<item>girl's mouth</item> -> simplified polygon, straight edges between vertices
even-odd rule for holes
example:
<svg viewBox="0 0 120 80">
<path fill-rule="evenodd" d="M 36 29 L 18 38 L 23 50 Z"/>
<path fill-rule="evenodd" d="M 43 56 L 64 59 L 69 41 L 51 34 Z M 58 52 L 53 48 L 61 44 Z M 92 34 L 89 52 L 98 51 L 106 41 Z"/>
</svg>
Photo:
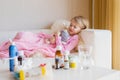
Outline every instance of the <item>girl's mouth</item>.
<svg viewBox="0 0 120 80">
<path fill-rule="evenodd" d="M 68 30 L 71 32 L 73 32 L 73 30 L 71 29 Z"/>
</svg>

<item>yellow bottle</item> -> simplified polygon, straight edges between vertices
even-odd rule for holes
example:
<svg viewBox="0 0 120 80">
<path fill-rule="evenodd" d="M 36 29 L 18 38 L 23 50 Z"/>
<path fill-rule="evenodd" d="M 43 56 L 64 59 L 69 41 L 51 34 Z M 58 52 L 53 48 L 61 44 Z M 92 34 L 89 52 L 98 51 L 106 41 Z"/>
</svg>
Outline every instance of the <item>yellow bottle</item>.
<svg viewBox="0 0 120 80">
<path fill-rule="evenodd" d="M 76 68 L 77 67 L 77 63 L 75 59 L 75 57 L 72 57 L 70 61 L 70 68 Z"/>
<path fill-rule="evenodd" d="M 41 69 L 41 73 L 42 75 L 46 75 L 46 64 L 42 64 L 40 65 Z"/>
<path fill-rule="evenodd" d="M 25 80 L 25 77 L 23 69 L 22 71 L 21 69 L 19 73 L 20 77 L 20 80 Z"/>
<path fill-rule="evenodd" d="M 70 61 L 70 68 L 76 68 L 76 62 L 72 61 L 71 63 Z"/>
</svg>

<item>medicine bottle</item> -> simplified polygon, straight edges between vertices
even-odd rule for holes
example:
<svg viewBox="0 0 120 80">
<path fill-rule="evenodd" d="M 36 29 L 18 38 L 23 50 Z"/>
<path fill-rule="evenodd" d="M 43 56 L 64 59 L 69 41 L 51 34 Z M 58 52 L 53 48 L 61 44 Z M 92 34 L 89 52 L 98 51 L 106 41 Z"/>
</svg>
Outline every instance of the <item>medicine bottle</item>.
<svg viewBox="0 0 120 80">
<path fill-rule="evenodd" d="M 9 66 L 10 72 L 13 72 L 14 70 L 15 63 L 14 59 L 17 54 L 17 48 L 14 42 L 10 41 L 11 43 L 11 45 L 9 47 L 9 58 L 10 58 L 9 62 Z"/>
<path fill-rule="evenodd" d="M 62 62 L 63 58 L 62 60 L 63 57 L 61 52 L 62 48 L 61 46 L 57 46 L 55 54 L 55 68 L 58 69 L 59 69 L 62 64 Z"/>
<path fill-rule="evenodd" d="M 66 50 L 64 54 L 64 69 L 69 69 L 69 51 Z"/>
<path fill-rule="evenodd" d="M 23 51 L 19 51 L 18 54 L 18 65 L 23 65 L 24 53 Z"/>
</svg>

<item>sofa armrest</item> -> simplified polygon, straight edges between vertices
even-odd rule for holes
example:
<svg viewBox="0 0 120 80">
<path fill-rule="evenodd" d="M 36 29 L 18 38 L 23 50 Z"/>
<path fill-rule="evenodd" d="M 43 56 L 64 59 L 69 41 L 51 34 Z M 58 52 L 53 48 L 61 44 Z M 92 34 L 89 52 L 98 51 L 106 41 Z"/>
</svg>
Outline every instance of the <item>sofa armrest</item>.
<svg viewBox="0 0 120 80">
<path fill-rule="evenodd" d="M 84 30 L 81 34 L 82 37 L 85 42 L 85 44 L 90 45 L 94 46 L 93 47 L 93 58 L 96 66 L 98 66 L 111 69 L 112 67 L 112 42 L 111 35 L 111 31 L 107 30 L 103 30 L 91 29 L 87 29 L 89 30 Z"/>
</svg>

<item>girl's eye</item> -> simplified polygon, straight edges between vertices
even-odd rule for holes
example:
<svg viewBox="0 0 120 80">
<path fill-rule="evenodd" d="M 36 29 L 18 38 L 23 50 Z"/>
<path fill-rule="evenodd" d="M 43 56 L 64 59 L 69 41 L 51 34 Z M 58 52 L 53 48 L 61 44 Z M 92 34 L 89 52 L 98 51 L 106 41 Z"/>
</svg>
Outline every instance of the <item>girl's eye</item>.
<svg viewBox="0 0 120 80">
<path fill-rule="evenodd" d="M 70 28 L 71 27 L 75 29 L 78 27 L 75 25 L 70 24 Z"/>
<path fill-rule="evenodd" d="M 71 24 L 70 23 L 70 27 L 76 28 L 76 26 L 75 26 Z"/>
<path fill-rule="evenodd" d="M 70 27 L 72 27 L 72 24 L 70 24 Z"/>
<path fill-rule="evenodd" d="M 76 28 L 76 26 L 73 27 Z"/>
</svg>

